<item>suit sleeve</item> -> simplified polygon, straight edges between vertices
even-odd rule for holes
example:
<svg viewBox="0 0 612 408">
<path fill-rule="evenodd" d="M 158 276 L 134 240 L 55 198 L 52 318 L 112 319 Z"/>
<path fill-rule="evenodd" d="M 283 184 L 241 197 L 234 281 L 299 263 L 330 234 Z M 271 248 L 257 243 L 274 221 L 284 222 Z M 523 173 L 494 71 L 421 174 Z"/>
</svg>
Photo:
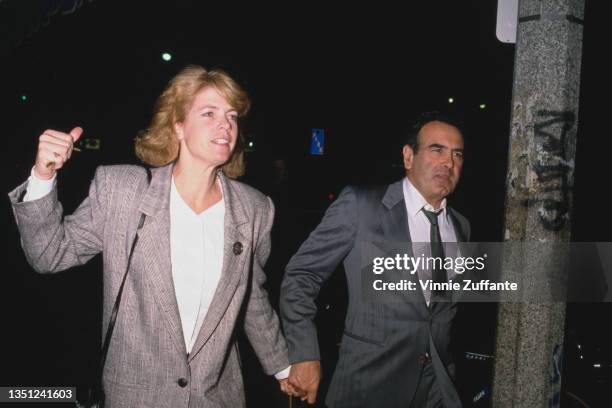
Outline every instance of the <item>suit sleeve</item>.
<svg viewBox="0 0 612 408">
<path fill-rule="evenodd" d="M 27 181 L 8 194 L 20 234 L 22 246 L 29 264 L 39 273 L 55 273 L 86 262 L 102 250 L 104 233 L 106 202 L 105 176 L 103 167 L 99 167 L 89 189 L 89 195 L 72 214 L 64 217 L 62 206 L 57 197 L 57 189 L 55 185 L 50 193 L 39 199 L 27 202 L 19 201 L 27 188 Z"/>
<path fill-rule="evenodd" d="M 271 200 L 267 197 L 267 211 L 264 211 L 264 220 L 262 220 L 256 243 L 253 264 L 253 271 L 250 292 L 247 305 L 244 326 L 245 332 L 259 359 L 266 374 L 273 375 L 285 369 L 289 366 L 287 355 L 287 349 L 286 342 L 281 332 L 279 320 L 269 301 L 268 295 L 263 286 L 267 277 L 263 269 L 269 256 L 271 248 L 271 231 L 274 218 L 274 207 Z"/>
<path fill-rule="evenodd" d="M 295 363 L 308 360 L 320 360 L 320 355 L 316 329 L 314 321 L 317 310 L 315 301 L 322 285 L 333 273 L 349 252 L 354 245 L 357 228 L 357 206 L 355 192 L 351 187 L 347 187 L 341 193 L 335 202 L 329 207 L 320 223 L 290 260 L 285 272 L 281 288 L 280 302 L 282 319 L 289 350 L 289 359 L 291 363 Z"/>
</svg>

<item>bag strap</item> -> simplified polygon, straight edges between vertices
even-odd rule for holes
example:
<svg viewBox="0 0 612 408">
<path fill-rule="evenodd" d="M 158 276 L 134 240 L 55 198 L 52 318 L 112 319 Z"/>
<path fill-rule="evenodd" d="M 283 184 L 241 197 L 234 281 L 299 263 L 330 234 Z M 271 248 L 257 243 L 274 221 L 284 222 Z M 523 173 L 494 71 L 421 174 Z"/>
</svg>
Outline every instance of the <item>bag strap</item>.
<svg viewBox="0 0 612 408">
<path fill-rule="evenodd" d="M 122 280 L 111 314 L 102 350 L 100 365 L 100 380 L 102 377 L 103 371 L 115 324 L 119 308 L 124 287 L 131 263 L 132 256 L 139 237 L 138 232 L 143 227 L 146 216 L 144 213 L 141 213 L 135 236 L 130 249 L 127 262 L 127 266 L 123 276 Z M 145 167 L 147 174 L 147 179 L 149 185 L 152 177 L 150 167 Z"/>
</svg>

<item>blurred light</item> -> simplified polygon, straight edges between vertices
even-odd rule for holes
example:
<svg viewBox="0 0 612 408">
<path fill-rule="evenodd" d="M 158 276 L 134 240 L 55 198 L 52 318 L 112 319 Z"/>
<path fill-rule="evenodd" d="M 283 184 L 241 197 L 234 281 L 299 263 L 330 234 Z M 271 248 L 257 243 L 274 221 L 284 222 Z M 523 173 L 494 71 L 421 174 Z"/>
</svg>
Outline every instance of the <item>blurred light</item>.
<svg viewBox="0 0 612 408">
<path fill-rule="evenodd" d="M 580 359 L 583 359 L 583 356 L 581 354 Z"/>
<path fill-rule="evenodd" d="M 448 103 L 450 104 L 454 103 L 454 98 L 450 97 L 448 99 Z"/>
<path fill-rule="evenodd" d="M 20 97 L 21 101 L 25 102 L 25 100 L 26 102 L 28 98 L 27 95 L 23 94 Z"/>
<path fill-rule="evenodd" d="M 87 138 L 83 140 L 84 144 L 84 148 L 90 150 L 99 150 L 100 148 L 100 139 L 98 138 Z"/>
<path fill-rule="evenodd" d="M 249 147 L 253 147 L 254 143 L 253 142 L 249 142 L 248 145 Z"/>
<path fill-rule="evenodd" d="M 328 198 L 330 201 L 334 199 L 335 197 L 333 193 L 329 193 L 328 196 Z"/>
<path fill-rule="evenodd" d="M 596 363 L 592 365 L 594 366 L 592 367 L 597 368 L 601 368 L 601 364 L 600 363 Z"/>
<path fill-rule="evenodd" d="M 579 344 L 577 345 L 578 349 L 581 349 L 581 345 Z"/>
<path fill-rule="evenodd" d="M 486 104 L 480 104 L 479 106 L 481 110 L 484 110 L 486 108 Z"/>
<path fill-rule="evenodd" d="M 163 53 L 162 55 L 162 59 L 165 61 L 170 61 L 172 59 L 172 55 L 169 53 Z"/>
</svg>

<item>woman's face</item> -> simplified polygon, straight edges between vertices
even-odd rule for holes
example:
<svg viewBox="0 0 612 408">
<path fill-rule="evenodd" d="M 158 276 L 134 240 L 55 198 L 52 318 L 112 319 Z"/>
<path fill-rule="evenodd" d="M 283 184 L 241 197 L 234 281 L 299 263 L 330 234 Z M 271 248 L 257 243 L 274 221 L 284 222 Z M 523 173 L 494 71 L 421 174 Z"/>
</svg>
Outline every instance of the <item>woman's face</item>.
<svg viewBox="0 0 612 408">
<path fill-rule="evenodd" d="M 206 87 L 197 93 L 191 106 L 183 122 L 175 124 L 175 130 L 181 146 L 179 156 L 187 155 L 191 159 L 209 166 L 220 167 L 228 161 L 237 143 L 238 131 L 238 113 L 214 87 Z"/>
</svg>

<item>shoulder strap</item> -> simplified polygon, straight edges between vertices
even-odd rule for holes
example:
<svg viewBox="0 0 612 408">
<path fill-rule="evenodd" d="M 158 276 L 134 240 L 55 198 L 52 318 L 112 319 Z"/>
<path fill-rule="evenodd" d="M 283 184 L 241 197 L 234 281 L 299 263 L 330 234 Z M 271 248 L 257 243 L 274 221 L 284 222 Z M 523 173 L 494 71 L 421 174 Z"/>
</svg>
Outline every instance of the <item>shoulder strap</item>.
<svg viewBox="0 0 612 408">
<path fill-rule="evenodd" d="M 141 213 L 136 233 L 129 252 L 126 269 L 123 276 L 122 280 L 111 314 L 104 342 L 102 349 L 100 367 L 100 378 L 101 378 L 114 328 L 126 279 L 129 271 L 133 252 L 138 240 L 138 232 L 143 226 L 145 221 L 146 215 Z M 149 167 L 145 167 L 147 174 L 147 180 L 149 186 L 150 184 L 152 175 Z"/>
</svg>

